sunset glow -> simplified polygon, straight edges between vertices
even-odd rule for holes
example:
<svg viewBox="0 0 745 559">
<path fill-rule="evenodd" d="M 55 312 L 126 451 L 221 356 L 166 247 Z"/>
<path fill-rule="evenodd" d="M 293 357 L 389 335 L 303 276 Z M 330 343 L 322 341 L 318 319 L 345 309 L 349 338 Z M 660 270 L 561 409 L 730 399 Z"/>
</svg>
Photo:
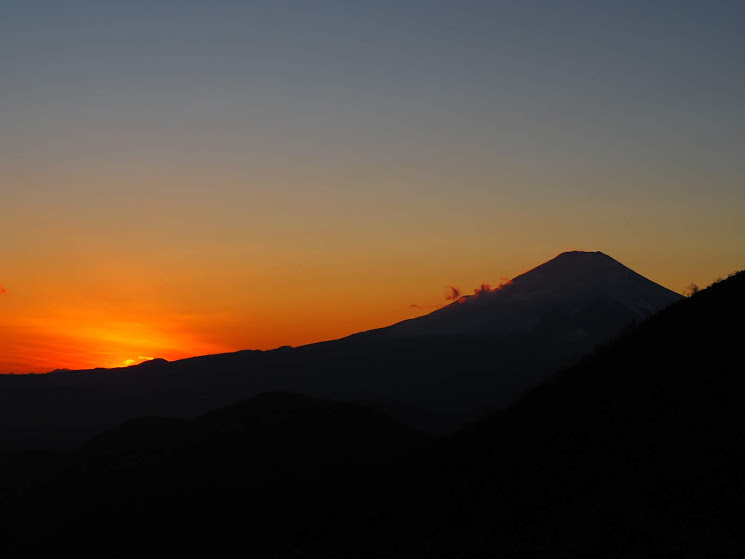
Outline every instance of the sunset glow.
<svg viewBox="0 0 745 559">
<path fill-rule="evenodd" d="M 421 262 L 408 268 L 385 268 L 384 258 L 357 269 L 345 269 L 342 264 L 325 264 L 346 280 L 332 285 L 326 277 L 328 270 L 308 268 L 305 274 L 306 282 L 294 284 L 285 274 L 261 278 L 263 289 L 246 290 L 238 282 L 206 281 L 185 280 L 177 288 L 159 291 L 157 281 L 166 270 L 153 274 L 151 265 L 136 269 L 143 277 L 138 286 L 134 273 L 121 283 L 101 283 L 99 292 L 69 293 L 66 300 L 59 301 L 59 286 L 17 289 L 2 298 L 3 312 L 0 328 L 3 352 L 0 356 L 0 369 L 7 373 L 45 372 L 61 368 L 79 369 L 129 366 L 153 357 L 173 360 L 192 356 L 250 349 L 269 349 L 285 345 L 298 345 L 341 337 L 358 331 L 384 326 L 440 308 L 455 298 L 456 294 L 498 289 L 508 283 L 505 272 L 519 275 L 525 267 L 522 258 L 498 263 L 488 262 L 483 266 L 489 277 L 498 278 L 490 283 L 482 281 L 481 264 L 475 257 L 459 277 L 440 262 Z M 532 257 L 536 263 L 556 255 L 551 253 Z M 191 295 L 199 299 L 189 311 Z M 154 279 L 157 285 L 146 285 L 144 278 Z M 28 276 L 27 285 L 33 285 L 32 276 Z M 236 301 L 231 309 L 227 299 Z"/>
<path fill-rule="evenodd" d="M 427 313 L 484 284 L 494 286 L 568 249 L 600 250 L 656 282 L 681 293 L 692 281 L 702 286 L 745 265 L 745 172 L 742 146 L 745 88 L 738 17 L 689 5 L 669 9 L 639 4 L 640 17 L 630 17 L 624 1 L 613 6 L 479 2 L 465 7 L 455 3 L 298 3 L 248 2 L 157 4 L 136 1 L 72 6 L 59 3 L 8 2 L 0 19 L 3 86 L 0 104 L 0 373 L 42 372 L 59 368 L 123 367 L 149 356 L 172 360 L 201 354 L 302 344 L 344 336 Z"/>
</svg>

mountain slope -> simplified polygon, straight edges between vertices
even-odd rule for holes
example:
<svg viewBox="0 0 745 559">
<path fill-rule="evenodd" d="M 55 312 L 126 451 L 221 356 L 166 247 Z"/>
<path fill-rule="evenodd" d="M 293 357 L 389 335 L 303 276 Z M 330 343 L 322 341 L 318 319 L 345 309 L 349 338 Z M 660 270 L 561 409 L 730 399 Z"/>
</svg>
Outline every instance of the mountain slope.
<svg viewBox="0 0 745 559">
<path fill-rule="evenodd" d="M 512 283 L 495 292 L 473 297 L 420 318 L 338 340 L 301 347 L 200 357 L 171 363 L 156 362 L 126 369 L 103 371 L 67 371 L 44 375 L 0 377 L 0 447 L 44 447 L 76 444 L 102 430 L 134 417 L 151 415 L 187 418 L 263 392 L 284 391 L 374 406 L 416 427 L 445 432 L 509 404 L 516 396 L 615 336 L 621 329 L 679 298 L 676 294 L 645 279 L 602 253 L 565 253 L 514 279 Z"/>
<path fill-rule="evenodd" d="M 503 412 L 462 432 L 380 484 L 406 494 L 391 507 L 378 500 L 375 505 L 391 516 L 390 533 L 408 524 L 408 534 L 397 542 L 404 556 L 433 557 L 542 556 L 601 557 L 741 557 L 745 552 L 745 405 L 745 367 L 740 349 L 745 311 L 745 271 L 663 311 L 601 350 L 534 389 Z M 361 501 L 376 500 L 374 495 L 357 496 Z"/>
</svg>

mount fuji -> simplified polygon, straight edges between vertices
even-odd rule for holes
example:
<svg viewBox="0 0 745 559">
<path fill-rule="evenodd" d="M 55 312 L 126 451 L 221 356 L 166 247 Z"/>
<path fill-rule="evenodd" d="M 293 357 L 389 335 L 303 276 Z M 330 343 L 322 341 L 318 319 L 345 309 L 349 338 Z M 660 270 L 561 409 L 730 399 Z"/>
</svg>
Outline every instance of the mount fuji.
<svg viewBox="0 0 745 559">
<path fill-rule="evenodd" d="M 402 322 L 382 330 L 389 337 L 402 337 L 489 334 L 514 334 L 529 335 L 539 331 L 554 330 L 555 335 L 569 343 L 573 340 L 601 340 L 633 322 L 641 320 L 680 299 L 680 295 L 645 278 L 602 252 L 571 251 L 563 253 L 543 264 L 516 277 L 494 290 L 461 297 L 452 304 L 422 317 Z"/>
</svg>

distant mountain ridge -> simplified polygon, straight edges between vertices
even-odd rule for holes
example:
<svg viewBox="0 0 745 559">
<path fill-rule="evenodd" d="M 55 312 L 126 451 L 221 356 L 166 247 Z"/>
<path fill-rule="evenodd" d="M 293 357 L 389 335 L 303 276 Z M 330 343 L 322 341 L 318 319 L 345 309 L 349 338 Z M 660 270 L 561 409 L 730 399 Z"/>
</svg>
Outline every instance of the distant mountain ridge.
<svg viewBox="0 0 745 559">
<path fill-rule="evenodd" d="M 264 392 L 279 391 L 372 406 L 414 427 L 446 432 L 508 405 L 515 397 L 614 337 L 624 328 L 679 299 L 679 295 L 639 275 L 603 253 L 568 252 L 521 275 L 497 291 L 474 296 L 427 315 L 382 328 L 331 341 L 294 348 L 206 356 L 168 363 L 158 360 L 125 369 L 89 371 L 62 371 L 46 375 L 0 377 L 0 448 L 76 444 L 102 430 L 138 416 L 189 418 Z"/>
</svg>

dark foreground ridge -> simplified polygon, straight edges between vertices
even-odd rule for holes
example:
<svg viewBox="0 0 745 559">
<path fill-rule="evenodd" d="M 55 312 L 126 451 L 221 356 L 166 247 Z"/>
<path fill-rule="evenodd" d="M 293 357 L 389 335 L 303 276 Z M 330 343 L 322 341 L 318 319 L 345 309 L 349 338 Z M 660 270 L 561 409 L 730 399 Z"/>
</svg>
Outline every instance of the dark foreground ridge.
<svg viewBox="0 0 745 559">
<path fill-rule="evenodd" d="M 375 407 L 412 426 L 435 432 L 448 432 L 508 405 L 515 397 L 617 335 L 624 328 L 679 300 L 680 296 L 639 275 L 603 253 L 568 252 L 519 276 L 498 291 L 470 297 L 426 316 L 338 340 L 296 348 L 283 348 L 272 351 L 249 351 L 196 358 L 170 363 L 160 360 L 125 369 L 86 371 L 61 371 L 46 375 L 0 376 L 0 449 L 71 447 L 102 431 L 139 416 L 156 416 L 186 419 L 264 392 L 285 391 Z"/>
<path fill-rule="evenodd" d="M 0 461 L 0 531 L 7 550 L 28 555 L 62 548 L 93 556 L 105 549 L 107 557 L 147 552 L 190 551 L 196 543 L 206 550 L 224 522 L 255 522 L 264 545 L 281 534 L 293 502 L 313 500 L 340 492 L 428 445 L 431 437 L 403 426 L 370 408 L 281 393 L 265 394 L 189 421 L 154 417 L 137 418 L 95 437 L 75 451 L 23 452 Z M 214 542 L 214 550 L 222 548 L 221 542 Z M 43 511 L 44 521 L 34 519 Z"/>
<path fill-rule="evenodd" d="M 73 453 L 25 454 L 1 465 L 7 549 L 29 553 L 74 547 L 82 555 L 105 552 L 110 555 L 200 552 L 219 553 L 238 548 L 255 557 L 659 557 L 744 556 L 745 548 L 745 446 L 743 442 L 745 374 L 740 348 L 745 297 L 745 273 L 740 273 L 666 309 L 522 397 L 506 410 L 436 443 L 377 414 L 355 407 L 288 395 L 267 395 L 190 422 L 153 419 L 134 422 L 101 436 Z"/>
</svg>

